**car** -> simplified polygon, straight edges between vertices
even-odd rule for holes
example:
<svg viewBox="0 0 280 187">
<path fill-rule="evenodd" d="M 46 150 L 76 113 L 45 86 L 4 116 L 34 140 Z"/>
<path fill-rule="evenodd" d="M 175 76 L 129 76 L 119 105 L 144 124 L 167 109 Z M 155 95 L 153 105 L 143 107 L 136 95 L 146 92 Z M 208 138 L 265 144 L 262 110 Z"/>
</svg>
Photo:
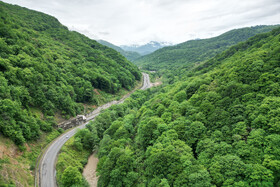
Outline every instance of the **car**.
<svg viewBox="0 0 280 187">
<path fill-rule="evenodd" d="M 70 137 L 68 136 L 67 134 L 66 138 Z"/>
</svg>

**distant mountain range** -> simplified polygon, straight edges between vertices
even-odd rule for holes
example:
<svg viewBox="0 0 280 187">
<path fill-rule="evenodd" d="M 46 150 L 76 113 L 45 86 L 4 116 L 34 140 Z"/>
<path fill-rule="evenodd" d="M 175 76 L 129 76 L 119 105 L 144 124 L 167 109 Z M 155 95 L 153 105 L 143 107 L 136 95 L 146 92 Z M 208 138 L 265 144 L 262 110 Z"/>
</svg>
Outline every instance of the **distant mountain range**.
<svg viewBox="0 0 280 187">
<path fill-rule="evenodd" d="M 97 42 L 101 44 L 111 48 L 119 52 L 120 53 L 129 60 L 132 61 L 136 60 L 138 58 L 142 56 L 138 53 L 133 51 L 127 51 L 122 49 L 122 48 L 115 45 L 109 42 L 102 40 L 97 40 Z"/>
<path fill-rule="evenodd" d="M 163 47 L 170 46 L 171 44 L 166 42 L 162 42 L 152 41 L 144 45 L 122 45 L 120 46 L 123 50 L 128 51 L 133 51 L 138 53 L 143 56 L 144 55 L 150 54 L 151 53 Z"/>
<path fill-rule="evenodd" d="M 164 47 L 169 46 L 172 44 L 166 42 L 162 42 L 152 41 L 146 44 L 142 45 L 136 45 L 138 44 L 130 45 L 125 45 L 117 46 L 107 41 L 103 40 L 97 40 L 97 42 L 101 44 L 111 48 L 117 51 L 127 58 L 129 60 L 133 62 L 134 61 L 142 56 L 152 53 L 157 50 Z"/>
</svg>

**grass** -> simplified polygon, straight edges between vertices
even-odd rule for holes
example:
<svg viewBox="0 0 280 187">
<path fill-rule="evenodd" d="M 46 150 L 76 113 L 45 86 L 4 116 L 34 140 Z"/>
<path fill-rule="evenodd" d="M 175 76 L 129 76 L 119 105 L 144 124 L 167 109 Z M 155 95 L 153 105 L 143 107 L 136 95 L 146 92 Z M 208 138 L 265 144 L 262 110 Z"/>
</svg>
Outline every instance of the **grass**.
<svg viewBox="0 0 280 187">
<path fill-rule="evenodd" d="M 84 167 L 87 163 L 88 157 L 90 156 L 91 152 L 87 150 L 83 149 L 81 150 L 77 150 L 74 145 L 74 136 L 73 136 L 64 144 L 59 154 L 56 166 L 57 176 L 57 180 L 58 184 L 61 184 L 61 179 L 63 172 L 68 166 L 77 167 L 82 174 L 83 170 Z"/>
<path fill-rule="evenodd" d="M 1 135 L 0 138 L 0 147 L 3 152 L 2 156 L 0 160 L 1 161 L 0 166 L 0 186 L 34 186 L 34 171 L 36 164 L 37 159 L 41 152 L 44 147 L 53 140 L 61 134 L 55 129 L 49 133 L 43 133 L 40 139 L 36 141 L 26 143 L 21 150 L 14 144 L 10 139 L 6 138 Z"/>
</svg>

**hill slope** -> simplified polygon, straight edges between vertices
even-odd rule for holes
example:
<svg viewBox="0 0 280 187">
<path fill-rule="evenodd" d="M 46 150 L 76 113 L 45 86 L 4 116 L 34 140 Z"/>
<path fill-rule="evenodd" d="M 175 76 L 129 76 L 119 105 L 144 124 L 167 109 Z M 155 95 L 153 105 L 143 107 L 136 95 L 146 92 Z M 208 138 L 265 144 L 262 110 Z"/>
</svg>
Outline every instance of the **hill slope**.
<svg viewBox="0 0 280 187">
<path fill-rule="evenodd" d="M 120 53 L 129 60 L 132 61 L 133 61 L 140 57 L 141 55 L 139 53 L 132 51 L 126 51 L 119 47 L 113 44 L 103 40 L 99 40 L 96 42 L 99 42 L 101 44 L 111 48 L 119 52 Z"/>
<path fill-rule="evenodd" d="M 257 27 L 244 28 L 240 29 L 232 30 L 217 37 L 206 39 L 188 41 L 174 46 L 166 47 L 158 50 L 153 53 L 139 58 L 134 63 L 139 66 L 149 70 L 168 69 L 168 68 L 180 65 L 187 66 L 196 62 L 201 62 L 209 59 L 219 53 L 227 49 L 233 45 L 246 40 L 251 37 L 259 33 L 262 33 L 270 31 L 278 26 L 255 26 Z"/>
<path fill-rule="evenodd" d="M 136 93 L 122 105 L 115 106 L 101 114 L 91 125 L 77 136 L 75 141 L 82 141 L 84 148 L 98 146 L 99 165 L 97 170 L 100 175 L 98 182 L 100 186 L 108 186 L 112 185 L 123 186 L 183 186 L 202 186 L 206 187 L 217 186 L 278 186 L 280 178 L 280 82 L 280 27 L 271 32 L 258 35 L 229 49 L 203 64 L 193 70 L 184 81 L 180 81 L 160 89 Z M 89 143 L 82 140 L 84 133 L 101 140 L 100 142 Z"/>
<path fill-rule="evenodd" d="M 84 110 L 83 105 L 78 103 L 88 103 L 96 105 L 100 102 L 100 96 L 93 91 L 95 89 L 100 89 L 105 96 L 119 92 L 121 88 L 128 89 L 133 88 L 136 80 L 140 80 L 141 74 L 136 66 L 132 64 L 117 52 L 90 39 L 76 32 L 71 32 L 64 26 L 59 23 L 57 19 L 48 15 L 16 6 L 0 2 L 0 132 L 6 136 L 11 138 L 17 144 L 21 144 L 26 141 L 38 138 L 40 134 L 40 130 L 48 131 L 52 129 L 53 119 L 48 117 L 59 111 L 65 115 L 74 116 Z M 31 112 L 32 107 L 44 113 L 43 121 Z"/>
</svg>

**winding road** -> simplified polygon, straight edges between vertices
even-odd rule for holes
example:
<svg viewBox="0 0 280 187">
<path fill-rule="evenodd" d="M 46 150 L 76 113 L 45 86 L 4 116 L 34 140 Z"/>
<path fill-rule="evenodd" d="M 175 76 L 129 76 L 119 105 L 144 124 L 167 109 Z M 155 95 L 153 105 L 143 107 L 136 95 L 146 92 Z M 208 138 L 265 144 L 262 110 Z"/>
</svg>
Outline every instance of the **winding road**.
<svg viewBox="0 0 280 187">
<path fill-rule="evenodd" d="M 64 143 L 77 132 L 77 129 L 80 129 L 85 128 L 86 124 L 100 114 L 101 110 L 103 110 L 112 106 L 110 105 L 123 103 L 126 98 L 130 96 L 131 93 L 126 95 L 123 98 L 118 101 L 113 101 L 103 105 L 94 110 L 93 112 L 87 115 L 86 114 L 87 120 L 87 122 L 63 134 L 53 141 L 49 147 L 47 148 L 43 154 L 42 158 L 39 163 L 37 170 L 36 177 L 37 181 L 35 185 L 37 185 L 41 187 L 55 187 L 57 186 L 56 179 L 56 172 L 55 165 L 57 160 L 57 156 Z M 143 74 L 143 84 L 141 88 L 140 89 L 144 90 L 150 88 L 151 86 L 149 75 L 145 73 L 141 73 Z"/>
<path fill-rule="evenodd" d="M 150 75 L 146 73 L 142 73 L 143 75 L 143 86 L 141 88 L 142 90 L 147 89 L 151 87 L 152 87 L 149 76 Z"/>
</svg>

